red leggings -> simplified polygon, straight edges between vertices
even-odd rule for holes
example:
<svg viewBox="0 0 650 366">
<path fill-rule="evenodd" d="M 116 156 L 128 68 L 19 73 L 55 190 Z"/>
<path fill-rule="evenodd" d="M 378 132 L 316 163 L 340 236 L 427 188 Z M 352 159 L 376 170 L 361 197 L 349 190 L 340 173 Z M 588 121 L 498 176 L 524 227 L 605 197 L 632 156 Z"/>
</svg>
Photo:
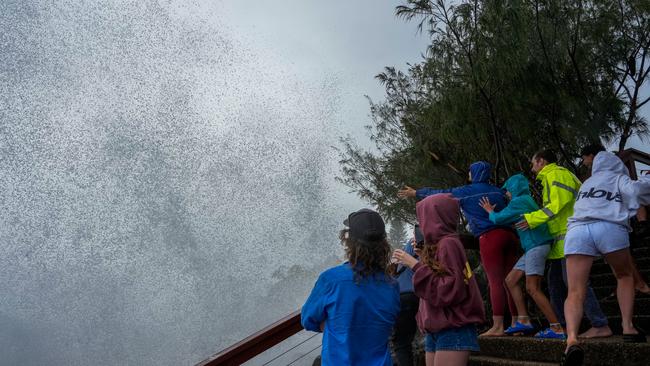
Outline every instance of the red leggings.
<svg viewBox="0 0 650 366">
<path fill-rule="evenodd" d="M 479 242 L 481 259 L 488 279 L 490 294 L 490 298 L 493 316 L 504 316 L 505 304 L 507 298 L 511 316 L 517 316 L 516 308 L 509 294 L 505 285 L 505 278 L 514 266 L 518 259 L 518 254 L 519 240 L 516 234 L 511 231 L 504 229 L 494 229 L 482 234 L 479 238 Z"/>
</svg>

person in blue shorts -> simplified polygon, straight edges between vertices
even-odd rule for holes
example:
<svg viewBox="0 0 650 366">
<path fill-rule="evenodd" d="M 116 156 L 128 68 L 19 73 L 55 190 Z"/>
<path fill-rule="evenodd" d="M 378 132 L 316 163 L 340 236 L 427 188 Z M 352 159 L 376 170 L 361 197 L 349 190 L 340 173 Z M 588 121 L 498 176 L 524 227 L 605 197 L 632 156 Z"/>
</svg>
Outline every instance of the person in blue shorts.
<svg viewBox="0 0 650 366">
<path fill-rule="evenodd" d="M 551 327 L 537 333 L 535 337 L 561 339 L 565 338 L 564 330 L 548 298 L 541 289 L 541 284 L 545 269 L 546 259 L 553 241 L 546 224 L 542 224 L 534 229 L 528 230 L 518 230 L 521 245 L 525 253 L 517 262 L 505 281 L 517 309 L 518 316 L 515 325 L 507 329 L 504 333 L 514 335 L 531 333 L 536 330 L 531 323 L 528 315 L 524 295 L 518 282 L 525 276 L 526 290 L 547 319 Z M 480 203 L 484 210 L 489 213 L 489 218 L 495 225 L 511 225 L 519 222 L 524 214 L 536 211 L 540 209 L 531 195 L 527 178 L 521 174 L 516 174 L 509 178 L 503 186 L 510 201 L 504 209 L 498 212 L 495 211 L 495 205 L 491 204 L 487 197 L 483 197 Z"/>
</svg>

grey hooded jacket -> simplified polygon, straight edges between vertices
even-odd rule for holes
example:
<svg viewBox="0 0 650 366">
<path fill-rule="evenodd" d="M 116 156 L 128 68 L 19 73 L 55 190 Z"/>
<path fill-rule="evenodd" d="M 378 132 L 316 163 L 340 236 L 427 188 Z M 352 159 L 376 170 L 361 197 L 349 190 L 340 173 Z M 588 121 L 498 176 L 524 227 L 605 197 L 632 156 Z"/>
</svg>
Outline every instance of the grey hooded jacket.
<svg viewBox="0 0 650 366">
<path fill-rule="evenodd" d="M 629 218 L 636 214 L 637 209 L 641 206 L 650 204 L 650 177 L 644 176 L 635 181 L 630 178 L 628 170 L 620 159 L 614 154 L 610 152 L 599 152 L 593 160 L 592 176 L 583 183 L 576 198 L 573 215 L 568 222 L 568 228 L 597 221 L 606 221 L 622 225 L 630 229 Z"/>
</svg>

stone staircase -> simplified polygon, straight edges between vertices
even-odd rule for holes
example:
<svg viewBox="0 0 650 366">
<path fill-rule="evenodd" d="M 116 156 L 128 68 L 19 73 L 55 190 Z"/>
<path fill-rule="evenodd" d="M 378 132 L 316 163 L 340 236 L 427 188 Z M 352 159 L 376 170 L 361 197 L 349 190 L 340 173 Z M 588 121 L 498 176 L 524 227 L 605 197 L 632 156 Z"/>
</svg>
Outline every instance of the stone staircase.
<svg viewBox="0 0 650 366">
<path fill-rule="evenodd" d="M 593 266 L 591 276 L 592 285 L 600 301 L 602 309 L 608 316 L 609 322 L 615 336 L 604 339 L 587 340 L 582 344 L 586 352 L 585 365 L 618 365 L 622 366 L 645 365 L 650 365 L 650 343 L 640 344 L 623 343 L 621 335 L 620 314 L 617 302 L 615 297 L 609 297 L 616 289 L 616 280 L 609 267 L 603 260 L 599 259 Z M 529 337 L 494 337 L 494 338 L 479 338 L 481 352 L 470 357 L 469 365 L 482 366 L 500 365 L 515 366 L 537 366 L 558 365 L 562 353 L 565 347 L 565 342 L 557 340 L 540 340 Z M 633 240 L 632 251 L 639 270 L 646 281 L 650 281 L 650 240 L 645 238 L 641 240 Z M 637 295 L 635 302 L 635 325 L 650 332 L 650 296 L 644 295 Z M 583 320 L 583 328 L 588 327 L 588 322 Z M 541 319 L 537 319 L 537 323 L 542 323 L 547 326 Z"/>
</svg>

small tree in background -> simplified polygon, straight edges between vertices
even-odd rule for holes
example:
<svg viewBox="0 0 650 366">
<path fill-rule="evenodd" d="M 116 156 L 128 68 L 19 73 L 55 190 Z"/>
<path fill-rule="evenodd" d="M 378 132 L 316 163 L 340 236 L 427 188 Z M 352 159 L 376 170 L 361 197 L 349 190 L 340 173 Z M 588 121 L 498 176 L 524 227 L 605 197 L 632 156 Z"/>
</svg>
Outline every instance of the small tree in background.
<svg viewBox="0 0 650 366">
<path fill-rule="evenodd" d="M 403 221 L 399 220 L 390 220 L 390 227 L 388 236 L 389 242 L 394 248 L 401 248 L 407 238 L 407 234 L 406 227 Z"/>
</svg>

